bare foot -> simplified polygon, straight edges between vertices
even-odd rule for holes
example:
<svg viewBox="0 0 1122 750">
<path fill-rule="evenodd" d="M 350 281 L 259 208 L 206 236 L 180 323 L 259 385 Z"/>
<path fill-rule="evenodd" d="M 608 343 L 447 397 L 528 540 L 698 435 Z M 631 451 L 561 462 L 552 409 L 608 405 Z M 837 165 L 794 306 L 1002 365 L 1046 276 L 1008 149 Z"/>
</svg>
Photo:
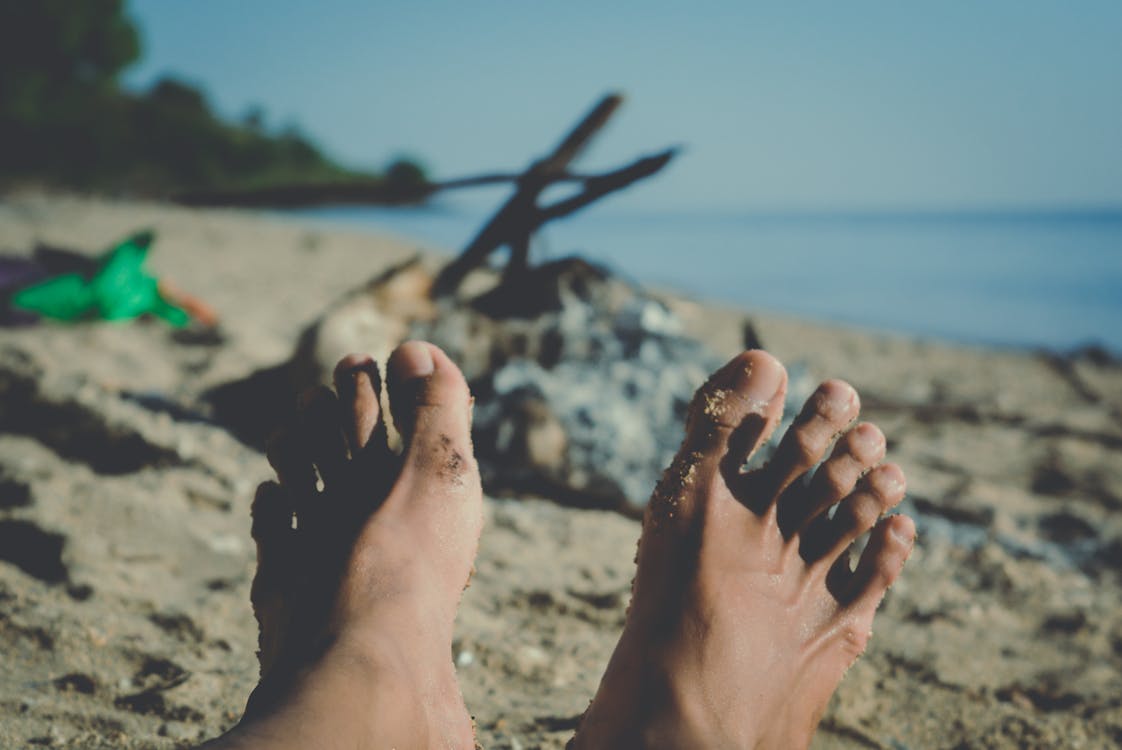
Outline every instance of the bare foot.
<svg viewBox="0 0 1122 750">
<path fill-rule="evenodd" d="M 340 362 L 335 373 L 337 396 L 325 388 L 307 393 L 302 401 L 298 426 L 274 440 L 268 452 L 280 482 L 261 485 L 254 506 L 254 536 L 258 546 L 258 569 L 251 596 L 260 627 L 261 677 L 240 724 L 214 747 L 474 748 L 473 726 L 462 699 L 451 660 L 452 629 L 457 607 L 472 568 L 482 523 L 482 494 L 470 439 L 470 393 L 461 373 L 442 351 L 430 344 L 409 341 L 394 352 L 388 366 L 391 410 L 407 448 L 400 457 L 389 450 L 379 402 L 380 381 L 376 365 L 368 358 L 351 355 Z"/>
<path fill-rule="evenodd" d="M 904 475 L 895 464 L 882 464 L 886 441 L 878 428 L 864 423 L 845 431 L 859 414 L 857 392 L 841 381 L 827 381 L 815 392 L 766 467 L 745 474 L 740 467 L 780 421 L 787 375 L 778 361 L 762 351 L 749 351 L 719 370 L 695 396 L 684 445 L 653 495 L 646 512 L 632 600 L 624 632 L 571 748 L 806 748 L 829 699 L 849 666 L 865 651 L 876 609 L 910 553 L 915 535 L 913 522 L 904 516 L 880 517 L 904 497 Z M 855 570 L 851 571 L 848 548 L 862 533 L 872 532 Z M 834 451 L 806 484 L 800 478 L 817 463 L 840 433 Z M 832 519 L 825 511 L 836 505 Z"/>
</svg>

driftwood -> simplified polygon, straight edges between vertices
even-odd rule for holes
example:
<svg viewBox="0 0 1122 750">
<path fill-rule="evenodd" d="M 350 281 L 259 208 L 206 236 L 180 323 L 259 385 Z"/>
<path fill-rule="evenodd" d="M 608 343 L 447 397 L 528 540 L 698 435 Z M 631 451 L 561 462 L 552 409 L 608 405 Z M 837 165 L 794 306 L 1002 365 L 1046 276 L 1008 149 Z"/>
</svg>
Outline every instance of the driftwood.
<svg viewBox="0 0 1122 750">
<path fill-rule="evenodd" d="M 495 250 L 506 245 L 510 251 L 510 258 L 505 272 L 506 280 L 523 275 L 527 269 L 531 237 L 544 223 L 571 214 L 610 193 L 624 188 L 659 171 L 675 156 L 676 149 L 668 149 L 607 173 L 581 176 L 568 172 L 568 165 L 578 157 L 598 131 L 606 124 L 622 102 L 621 95 L 613 94 L 605 97 L 575 126 L 551 154 L 535 162 L 516 178 L 516 192 L 494 215 L 459 256 L 442 270 L 433 287 L 434 297 L 452 295 L 471 271 L 484 265 Z M 546 207 L 537 205 L 541 193 L 552 184 L 573 181 L 580 183 L 580 192 Z"/>
<path fill-rule="evenodd" d="M 460 255 L 442 270 L 432 287 L 433 298 L 453 295 L 471 271 L 484 265 L 493 252 L 504 246 L 511 250 L 503 281 L 524 278 L 529 264 L 529 249 L 532 236 L 545 223 L 572 214 L 599 199 L 660 171 L 678 153 L 674 147 L 639 159 L 623 167 L 603 173 L 579 175 L 568 168 L 623 103 L 622 95 L 610 94 L 601 99 L 549 155 L 534 162 L 522 173 L 489 173 L 439 182 L 406 183 L 356 178 L 348 181 L 301 183 L 235 191 L 197 191 L 176 196 L 177 202 L 197 206 L 292 207 L 326 205 L 410 204 L 423 202 L 440 191 L 514 182 L 515 192 L 484 226 Z M 544 189 L 563 182 L 576 185 L 575 194 L 544 207 L 537 203 Z M 533 296 L 533 289 L 519 289 L 518 285 L 503 284 L 498 291 L 524 297 Z M 522 306 L 511 299 L 514 309 Z"/>
</svg>

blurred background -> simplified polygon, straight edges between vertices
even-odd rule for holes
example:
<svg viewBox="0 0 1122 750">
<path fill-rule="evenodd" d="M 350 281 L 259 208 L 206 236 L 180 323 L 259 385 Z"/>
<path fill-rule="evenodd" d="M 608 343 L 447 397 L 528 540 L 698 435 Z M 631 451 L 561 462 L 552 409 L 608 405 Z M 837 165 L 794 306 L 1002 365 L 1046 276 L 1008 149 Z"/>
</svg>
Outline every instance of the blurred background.
<svg viewBox="0 0 1122 750">
<path fill-rule="evenodd" d="M 459 615 L 453 653 L 484 748 L 563 748 L 580 720 L 625 619 L 641 506 L 675 450 L 693 389 L 730 354 L 759 340 L 789 365 L 788 415 L 826 375 L 850 380 L 908 478 L 907 512 L 920 529 L 915 555 L 883 606 L 871 651 L 852 670 L 826 715 L 815 748 L 1116 748 L 1122 740 L 1122 72 L 1122 4 L 1118 0 L 886 2 L 392 2 L 346 0 L 0 0 L 0 661 L 0 747 L 187 748 L 236 723 L 257 675 L 258 630 L 247 604 L 255 562 L 249 514 L 256 484 L 271 473 L 259 449 L 304 386 L 327 379 L 344 351 L 382 356 L 407 336 L 438 342 L 466 372 L 475 396 L 473 442 L 489 498 L 477 572 Z M 528 250 L 540 261 L 578 252 L 644 284 L 687 293 L 659 295 L 578 262 L 551 264 L 496 287 L 432 301 L 436 262 L 406 263 L 420 249 L 460 253 L 510 194 L 512 181 L 452 190 L 445 182 L 487 174 L 516 175 L 547 154 L 610 91 L 627 98 L 571 169 L 595 176 L 677 146 L 676 156 L 655 174 L 544 227 Z M 549 204 L 586 185 L 570 180 L 542 197 Z M 176 323 L 112 324 L 150 311 Z"/>
<path fill-rule="evenodd" d="M 971 343 L 1067 350 L 1091 344 L 1122 352 L 1122 96 L 1122 6 L 1116 3 L 950 2 L 922 7 L 884 2 L 767 4 L 729 2 L 528 4 L 511 2 L 394 4 L 338 0 L 311 5 L 293 0 L 36 2 L 0 1 L 0 180 L 7 189 L 35 186 L 158 198 L 189 191 L 337 180 L 382 181 L 393 204 L 415 184 L 495 171 L 515 172 L 546 152 L 605 91 L 621 91 L 628 101 L 577 166 L 586 171 L 608 170 L 654 150 L 680 144 L 684 151 L 661 173 L 545 229 L 532 249 L 539 259 L 578 251 L 641 280 L 730 304 Z M 452 252 L 462 248 L 506 194 L 495 187 L 442 192 L 420 204 L 288 210 L 301 219 L 388 230 Z"/>
</svg>

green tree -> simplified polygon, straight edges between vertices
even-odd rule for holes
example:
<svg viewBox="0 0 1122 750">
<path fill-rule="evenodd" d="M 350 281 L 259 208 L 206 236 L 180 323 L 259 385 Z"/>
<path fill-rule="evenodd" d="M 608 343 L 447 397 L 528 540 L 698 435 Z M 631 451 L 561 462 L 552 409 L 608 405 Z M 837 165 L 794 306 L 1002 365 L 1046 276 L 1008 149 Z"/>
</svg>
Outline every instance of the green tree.
<svg viewBox="0 0 1122 750">
<path fill-rule="evenodd" d="M 70 172 L 90 167 L 89 146 L 124 123 L 125 113 L 106 97 L 116 90 L 116 75 L 140 55 L 140 42 L 135 28 L 125 15 L 122 0 L 0 0 L 0 138 L 2 142 L 0 168 L 15 173 L 36 170 L 48 173 Z"/>
<path fill-rule="evenodd" d="M 115 87 L 116 75 L 140 56 L 140 42 L 135 28 L 125 15 L 122 0 L 0 0 L 0 116 L 32 122 L 54 110 L 59 100 L 77 96 L 91 89 Z"/>
<path fill-rule="evenodd" d="M 0 183 L 35 182 L 75 188 L 162 194 L 193 190 L 260 188 L 278 184 L 357 179 L 377 183 L 379 176 L 352 173 L 326 158 L 305 135 L 293 126 L 271 135 L 265 128 L 263 109 L 253 109 L 241 124 L 224 123 L 213 114 L 202 90 L 176 78 L 163 78 L 141 95 L 120 91 L 118 74 L 140 56 L 138 32 L 126 14 L 123 0 L 0 0 Z M 407 190 L 423 180 L 423 172 L 410 161 L 391 166 L 390 184 Z"/>
<path fill-rule="evenodd" d="M 385 178 L 389 186 L 404 190 L 411 190 L 424 186 L 427 182 L 426 171 L 419 161 L 411 157 L 398 157 L 389 164 L 385 171 Z"/>
</svg>

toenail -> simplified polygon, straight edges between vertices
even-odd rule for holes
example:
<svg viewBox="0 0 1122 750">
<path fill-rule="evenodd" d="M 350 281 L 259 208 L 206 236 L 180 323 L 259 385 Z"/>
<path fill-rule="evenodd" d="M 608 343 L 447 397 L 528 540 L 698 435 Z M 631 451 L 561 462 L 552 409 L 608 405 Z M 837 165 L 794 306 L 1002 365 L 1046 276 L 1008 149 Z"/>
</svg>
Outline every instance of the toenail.
<svg viewBox="0 0 1122 750">
<path fill-rule="evenodd" d="M 855 428 L 855 437 L 859 449 L 868 450 L 872 450 L 879 449 L 884 443 L 884 438 L 883 434 L 879 429 L 869 423 L 864 423 Z"/>
<path fill-rule="evenodd" d="M 822 383 L 807 404 L 808 411 L 807 416 L 815 415 L 835 425 L 841 426 L 850 423 L 858 410 L 858 402 L 856 392 L 849 384 L 839 380 L 830 380 Z"/>
<path fill-rule="evenodd" d="M 347 373 L 352 374 L 372 364 L 373 360 L 369 355 L 351 353 L 345 356 L 337 363 L 336 370 L 337 373 Z"/>
<path fill-rule="evenodd" d="M 828 381 L 822 385 L 822 392 L 825 399 L 830 405 L 836 408 L 842 408 L 850 406 L 854 404 L 856 399 L 856 392 L 854 388 L 843 381 L 837 380 Z"/>
<path fill-rule="evenodd" d="M 906 477 L 898 465 L 889 463 L 876 468 L 870 476 L 870 480 L 873 484 L 874 489 L 885 498 L 892 498 L 903 495 L 906 490 Z"/>
<path fill-rule="evenodd" d="M 889 533 L 902 544 L 906 546 L 910 546 L 914 542 L 915 534 L 914 526 L 910 524 L 902 524 L 892 523 L 889 528 Z M 906 531 L 899 528 L 902 525 L 905 526 Z"/>
<path fill-rule="evenodd" d="M 744 398 L 760 406 L 767 405 L 783 386 L 783 368 L 767 361 L 754 367 L 751 362 L 746 365 L 740 379 L 740 391 Z"/>
<path fill-rule="evenodd" d="M 417 341 L 408 341 L 399 346 L 393 358 L 393 365 L 397 376 L 403 380 L 407 380 L 426 377 L 434 372 L 435 365 L 430 351 L 427 344 Z"/>
<path fill-rule="evenodd" d="M 352 388 L 358 383 L 361 376 L 365 376 L 369 383 L 376 389 L 379 387 L 380 382 L 378 369 L 376 364 L 373 360 L 366 358 L 341 370 L 336 379 L 340 381 L 344 384 Z"/>
</svg>

